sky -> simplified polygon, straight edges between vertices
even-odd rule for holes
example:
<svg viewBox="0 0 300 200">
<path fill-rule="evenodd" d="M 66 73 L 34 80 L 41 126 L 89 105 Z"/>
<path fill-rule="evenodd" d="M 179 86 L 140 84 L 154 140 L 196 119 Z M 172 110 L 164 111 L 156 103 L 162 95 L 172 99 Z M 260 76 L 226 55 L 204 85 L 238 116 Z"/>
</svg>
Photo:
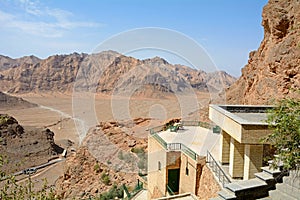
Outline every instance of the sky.
<svg viewBox="0 0 300 200">
<path fill-rule="evenodd" d="M 247 63 L 249 52 L 258 48 L 263 37 L 263 29 L 261 25 L 262 17 L 262 9 L 268 0 L 158 0 L 39 0 L 0 0 L 0 54 L 14 58 L 31 55 L 43 58 L 56 54 L 69 54 L 75 52 L 82 53 L 92 53 L 102 43 L 110 38 L 130 30 L 148 27 L 155 27 L 170 30 L 184 35 L 195 42 L 204 49 L 219 70 L 223 70 L 237 77 L 241 75 L 241 69 Z M 186 64 L 184 60 L 168 53 L 156 50 L 151 51 L 147 50 L 128 54 L 141 59 L 150 57 L 159 56 L 164 58 L 171 63 Z"/>
</svg>

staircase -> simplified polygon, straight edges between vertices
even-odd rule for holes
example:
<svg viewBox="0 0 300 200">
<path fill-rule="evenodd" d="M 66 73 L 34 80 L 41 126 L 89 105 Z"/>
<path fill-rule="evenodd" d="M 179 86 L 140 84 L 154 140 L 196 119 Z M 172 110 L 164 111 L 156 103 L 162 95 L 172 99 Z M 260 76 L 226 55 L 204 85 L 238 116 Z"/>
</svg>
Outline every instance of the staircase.
<svg viewBox="0 0 300 200">
<path fill-rule="evenodd" d="M 211 199 L 212 200 L 229 200 L 254 199 L 258 199 L 262 198 L 269 197 L 269 190 L 273 190 L 276 189 L 275 184 L 278 183 L 282 183 L 283 179 L 283 176 L 287 175 L 287 173 L 283 171 L 270 169 L 269 167 L 262 167 L 262 172 L 256 173 L 255 176 L 257 177 L 249 180 L 239 181 L 227 184 L 226 183 L 223 189 L 218 193 L 218 197 Z M 281 187 L 283 187 L 283 190 L 287 189 L 283 186 L 280 186 Z M 287 198 L 282 198 L 285 199 Z"/>
</svg>

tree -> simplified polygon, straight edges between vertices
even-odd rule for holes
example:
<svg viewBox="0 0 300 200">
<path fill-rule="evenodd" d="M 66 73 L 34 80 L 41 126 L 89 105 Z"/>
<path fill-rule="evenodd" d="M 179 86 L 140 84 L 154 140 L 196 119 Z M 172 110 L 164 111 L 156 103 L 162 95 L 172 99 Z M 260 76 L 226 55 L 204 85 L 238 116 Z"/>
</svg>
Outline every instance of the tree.
<svg viewBox="0 0 300 200">
<path fill-rule="evenodd" d="M 276 154 L 279 156 L 274 158 L 275 162 L 274 163 L 275 167 L 278 167 L 278 163 L 282 162 L 284 169 L 296 169 L 300 167 L 300 99 L 287 99 L 280 100 L 273 109 L 270 110 L 269 109 L 267 123 L 268 121 L 269 127 L 274 131 L 263 140 L 266 142 L 268 142 L 276 148 Z"/>
</svg>

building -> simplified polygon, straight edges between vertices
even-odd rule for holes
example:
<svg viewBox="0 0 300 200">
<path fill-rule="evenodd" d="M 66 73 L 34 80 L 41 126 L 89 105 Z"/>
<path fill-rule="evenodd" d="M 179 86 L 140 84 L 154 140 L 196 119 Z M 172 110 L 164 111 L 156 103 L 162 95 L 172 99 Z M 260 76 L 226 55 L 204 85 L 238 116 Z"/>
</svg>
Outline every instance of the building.
<svg viewBox="0 0 300 200">
<path fill-rule="evenodd" d="M 169 195 L 189 193 L 197 195 L 202 169 L 206 162 L 206 156 L 207 150 L 214 146 L 219 139 L 219 134 L 214 133 L 211 125 L 201 122 L 183 122 L 164 126 L 156 127 L 150 130 L 150 134 L 148 140 L 148 199 L 164 197 Z"/>
<path fill-rule="evenodd" d="M 221 128 L 220 147 L 219 161 L 223 165 L 229 164 L 229 175 L 234 179 L 240 179 L 247 180 L 255 177 L 254 173 L 260 172 L 263 165 L 263 158 L 270 154 L 270 145 L 261 142 L 262 138 L 266 137 L 271 132 L 266 121 L 267 117 L 266 110 L 273 108 L 270 106 L 260 106 L 238 105 L 210 105 L 209 110 L 209 118 Z"/>
</svg>

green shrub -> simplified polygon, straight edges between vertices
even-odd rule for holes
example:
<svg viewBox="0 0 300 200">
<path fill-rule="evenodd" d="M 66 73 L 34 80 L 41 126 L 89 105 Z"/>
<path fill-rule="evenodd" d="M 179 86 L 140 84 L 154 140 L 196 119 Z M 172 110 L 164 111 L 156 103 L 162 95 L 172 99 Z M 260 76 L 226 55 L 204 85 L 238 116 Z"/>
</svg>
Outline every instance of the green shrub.
<svg viewBox="0 0 300 200">
<path fill-rule="evenodd" d="M 110 183 L 110 178 L 108 174 L 104 172 L 103 172 L 101 176 L 101 180 L 105 185 L 109 185 Z"/>
<path fill-rule="evenodd" d="M 138 154 L 140 154 L 145 153 L 143 148 L 141 148 L 135 147 L 137 148 L 133 147 L 131 150 L 131 152 Z"/>
<path fill-rule="evenodd" d="M 100 167 L 98 161 L 94 166 L 94 171 L 97 173 L 101 172 L 100 171 Z"/>
<path fill-rule="evenodd" d="M 276 154 L 280 156 L 275 158 L 274 167 L 276 167 L 277 163 L 283 162 L 284 168 L 287 169 L 297 169 L 300 165 L 300 120 L 300 100 L 296 99 L 283 99 L 278 102 L 275 108 L 269 111 L 268 116 L 268 120 L 269 126 L 274 131 L 263 140 L 266 142 L 268 142 L 273 145 L 276 149 Z"/>
<path fill-rule="evenodd" d="M 115 197 L 119 198 L 122 198 L 123 196 L 123 190 L 122 186 L 118 187 L 115 183 L 110 189 L 108 192 L 103 192 L 105 193 L 100 194 L 100 198 L 98 199 L 103 200 L 109 200 L 117 198 Z"/>
</svg>

